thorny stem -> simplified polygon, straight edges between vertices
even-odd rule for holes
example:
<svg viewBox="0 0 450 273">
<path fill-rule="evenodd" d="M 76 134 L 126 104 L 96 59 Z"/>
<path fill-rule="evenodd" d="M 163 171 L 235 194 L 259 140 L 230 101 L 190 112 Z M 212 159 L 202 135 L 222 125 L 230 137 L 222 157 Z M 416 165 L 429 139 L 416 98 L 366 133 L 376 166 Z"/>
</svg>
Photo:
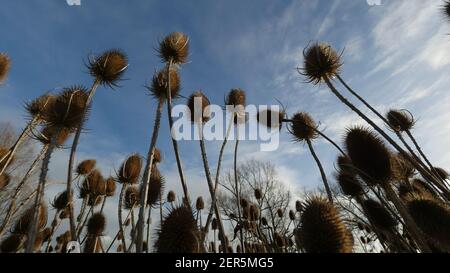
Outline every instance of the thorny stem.
<svg viewBox="0 0 450 273">
<path fill-rule="evenodd" d="M 333 203 L 333 199 L 332 195 L 331 190 L 328 183 L 327 178 L 322 165 L 318 157 L 315 152 L 310 139 L 306 139 L 306 141 L 308 145 L 310 151 L 320 171 L 321 176 L 327 193 L 328 198 L 331 203 Z"/>
</svg>

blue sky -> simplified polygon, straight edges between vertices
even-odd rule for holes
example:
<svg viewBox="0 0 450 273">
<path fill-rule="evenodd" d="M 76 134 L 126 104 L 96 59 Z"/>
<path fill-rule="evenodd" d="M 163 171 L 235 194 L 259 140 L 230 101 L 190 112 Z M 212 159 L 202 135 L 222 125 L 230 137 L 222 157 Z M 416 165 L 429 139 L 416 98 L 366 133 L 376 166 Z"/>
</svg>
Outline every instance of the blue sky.
<svg viewBox="0 0 450 273">
<path fill-rule="evenodd" d="M 105 175 L 113 174 L 127 154 L 134 152 L 146 154 L 153 124 L 155 103 L 143 86 L 149 82 L 154 71 L 163 67 L 155 51 L 162 37 L 173 31 L 181 31 L 190 36 L 190 62 L 182 67 L 182 94 L 186 96 L 196 90 L 203 90 L 213 103 L 221 104 L 225 95 L 231 88 L 238 87 L 246 90 L 248 104 L 275 104 L 277 98 L 286 106 L 289 114 L 306 110 L 315 118 L 330 137 L 341 143 L 346 126 L 363 123 L 323 86 L 313 86 L 304 82 L 304 78 L 295 71 L 302 63 L 302 49 L 312 41 L 327 41 L 337 49 L 344 49 L 342 75 L 356 90 L 381 111 L 385 111 L 391 107 L 410 109 L 417 119 L 415 135 L 432 161 L 443 167 L 450 167 L 450 114 L 448 107 L 450 100 L 448 71 L 450 62 L 450 25 L 440 12 L 441 0 L 382 0 L 380 6 L 369 6 L 365 0 L 315 0 L 291 1 L 247 0 L 207 1 L 81 0 L 81 6 L 68 6 L 65 0 L 28 0 L 10 1 L 2 0 L 0 12 L 0 51 L 8 53 L 14 63 L 8 79 L 0 89 L 0 122 L 11 122 L 19 128 L 25 124 L 23 102 L 38 96 L 47 90 L 58 91 L 63 87 L 78 84 L 89 86 L 92 82 L 84 65 L 89 55 L 111 48 L 121 48 L 129 55 L 130 66 L 120 87 L 115 90 L 100 88 L 95 97 L 90 119 L 87 124 L 88 134 L 83 135 L 79 147 L 78 160 L 94 157 Z M 308 151 L 300 144 L 291 142 L 291 137 L 284 131 L 280 148 L 277 152 L 268 153 L 258 152 L 258 143 L 244 142 L 241 146 L 241 160 L 253 158 L 269 160 L 276 165 L 282 182 L 294 190 L 303 187 L 312 188 L 321 185 L 320 175 Z M 180 147 L 193 197 L 200 195 L 208 196 L 197 142 L 181 142 Z M 168 181 L 168 188 L 181 193 L 165 115 L 158 144 L 164 152 L 164 161 L 161 168 Z M 336 151 L 323 141 L 317 140 L 315 146 L 331 180 Z M 51 167 L 51 180 L 65 180 L 67 150 L 55 154 Z M 215 166 L 220 143 L 212 142 L 207 145 L 211 166 Z M 232 145 L 228 145 L 224 169 L 231 167 Z"/>
</svg>

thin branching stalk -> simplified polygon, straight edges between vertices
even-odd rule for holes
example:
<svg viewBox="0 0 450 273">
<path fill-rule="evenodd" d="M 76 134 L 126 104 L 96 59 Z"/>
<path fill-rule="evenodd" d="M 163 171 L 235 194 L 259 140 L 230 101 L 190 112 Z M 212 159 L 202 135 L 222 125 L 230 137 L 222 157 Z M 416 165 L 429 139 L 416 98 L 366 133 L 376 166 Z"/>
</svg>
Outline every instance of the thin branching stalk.
<svg viewBox="0 0 450 273">
<path fill-rule="evenodd" d="M 152 167 L 154 163 L 154 155 L 156 147 L 156 144 L 160 127 L 160 124 L 163 107 L 163 100 L 159 98 L 158 104 L 154 126 L 146 163 L 143 180 L 143 184 L 141 188 L 141 192 L 140 205 L 137 228 L 137 238 L 136 247 L 137 253 L 141 253 L 143 244 L 144 233 L 145 217 L 145 209 L 147 202 L 148 193 L 148 189 L 152 171 Z"/>
<path fill-rule="evenodd" d="M 240 203 L 241 197 L 240 199 L 239 180 L 237 166 L 238 149 L 239 143 L 239 129 L 235 132 L 237 133 L 237 137 L 235 142 L 234 155 L 233 166 L 234 178 L 236 194 L 236 202 L 237 206 L 238 216 L 239 225 L 241 225 L 240 232 L 240 241 L 241 245 L 242 253 L 245 253 L 245 248 L 244 241 L 242 216 Z"/>
<path fill-rule="evenodd" d="M 11 202 L 8 208 L 6 215 L 0 228 L 0 237 L 2 236 L 6 229 L 11 219 L 14 215 L 16 203 L 17 199 L 20 195 L 24 186 L 28 180 L 32 175 L 41 161 L 45 155 L 48 148 L 48 145 L 44 145 L 40 153 L 34 161 L 21 181 L 16 188 L 12 197 L 11 198 Z"/>
<path fill-rule="evenodd" d="M 211 200 L 215 200 L 214 193 L 214 187 L 211 176 L 207 157 L 205 145 L 203 135 L 203 126 L 200 122 L 198 125 L 199 131 L 200 145 L 203 163 L 206 177 L 209 190 L 211 196 Z M 219 230 L 220 232 L 221 237 L 220 239 L 224 249 L 224 253 L 227 253 L 225 236 L 223 224 L 221 218 L 220 212 L 217 205 L 217 201 L 216 203 L 212 203 L 212 206 L 214 206 L 215 213 Z"/>
<path fill-rule="evenodd" d="M 173 123 L 174 123 L 172 115 L 172 106 L 171 87 L 171 83 L 170 70 L 172 66 L 172 60 L 170 60 L 167 66 L 167 103 L 168 115 L 170 135 L 171 137 L 175 155 L 179 174 L 182 186 L 185 199 L 184 205 L 191 209 L 191 203 L 189 194 L 184 173 L 180 156 L 178 146 L 178 142 L 173 138 L 172 133 Z"/>
<path fill-rule="evenodd" d="M 125 252 L 127 251 L 126 244 L 125 235 L 123 226 L 122 211 L 123 202 L 126 189 L 128 185 L 125 183 L 123 183 L 119 197 L 118 210 L 119 229 L 119 231 L 122 235 L 122 241 L 123 251 Z"/>
<path fill-rule="evenodd" d="M 116 234 L 114 238 L 107 249 L 105 253 L 108 253 L 111 248 L 119 236 L 120 232 L 121 234 L 120 228 L 119 230 Z M 126 217 L 125 222 L 122 223 L 122 225 L 125 224 L 126 220 L 127 222 L 131 215 L 131 210 L 130 210 Z"/>
<path fill-rule="evenodd" d="M 90 105 L 97 89 L 100 83 L 100 79 L 96 79 L 93 84 L 91 88 L 87 99 L 85 105 L 83 112 L 83 118 L 77 128 L 75 134 L 71 148 L 69 159 L 66 190 L 67 194 L 69 210 L 70 228 L 71 236 L 73 242 L 78 240 L 77 236 L 75 220 L 73 204 L 72 183 L 72 174 L 76 151 L 78 146 L 79 140 L 84 123 L 87 118 L 86 117 Z"/>
<path fill-rule="evenodd" d="M 308 145 L 310 151 L 320 171 L 321 176 L 327 193 L 327 196 L 330 202 L 333 203 L 333 198 L 330 187 L 329 186 L 325 172 L 321 163 L 318 157 L 315 152 L 312 144 L 310 139 L 306 139 L 306 141 Z"/>
<path fill-rule="evenodd" d="M 45 154 L 42 164 L 37 193 L 35 199 L 33 216 L 31 224 L 28 233 L 28 237 L 26 249 L 25 251 L 28 253 L 32 253 L 34 249 L 34 245 L 36 238 L 38 230 L 38 222 L 40 206 L 42 200 L 44 195 L 47 176 L 51 156 L 56 146 L 57 137 L 56 135 L 52 137 L 51 142 Z"/>
</svg>

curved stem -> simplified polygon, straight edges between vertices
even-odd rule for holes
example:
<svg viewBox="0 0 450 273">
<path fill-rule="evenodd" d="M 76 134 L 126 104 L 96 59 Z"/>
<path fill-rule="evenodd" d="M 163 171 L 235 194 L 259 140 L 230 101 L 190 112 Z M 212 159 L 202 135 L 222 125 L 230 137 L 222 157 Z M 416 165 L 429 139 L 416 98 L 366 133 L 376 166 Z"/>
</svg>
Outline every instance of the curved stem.
<svg viewBox="0 0 450 273">
<path fill-rule="evenodd" d="M 233 168 L 234 174 L 234 178 L 236 194 L 236 202 L 237 206 L 238 214 L 239 225 L 243 225 L 242 218 L 240 203 L 239 179 L 238 177 L 237 164 L 238 148 L 239 142 L 238 129 L 237 132 L 237 138 L 235 142 L 234 157 Z M 240 231 L 240 241 L 241 245 L 242 253 L 245 253 L 244 244 L 244 240 L 243 229 L 241 226 Z"/>
<path fill-rule="evenodd" d="M 332 195 L 331 190 L 328 183 L 327 178 L 322 165 L 318 157 L 315 152 L 310 139 L 307 139 L 306 141 L 308 145 L 310 151 L 320 171 L 321 176 L 327 193 L 328 198 L 331 203 L 333 203 L 333 199 Z"/>
<path fill-rule="evenodd" d="M 70 229 L 72 241 L 78 241 L 74 214 L 73 201 L 72 184 L 71 186 L 72 180 L 72 172 L 75 159 L 75 156 L 81 133 L 84 123 L 86 119 L 87 111 L 90 105 L 97 88 L 100 83 L 99 79 L 96 79 L 93 84 L 90 90 L 83 112 L 83 118 L 80 123 L 78 127 L 76 128 L 76 132 L 73 141 L 69 158 L 69 161 L 67 173 L 67 184 L 66 189 L 68 201 L 69 213 L 70 225 Z"/>
<path fill-rule="evenodd" d="M 120 234 L 121 232 L 123 251 L 126 252 L 127 252 L 125 236 L 123 225 L 122 213 L 122 209 L 125 192 L 126 192 L 127 184 L 123 183 L 119 198 L 118 211 L 119 229 Z"/>
<path fill-rule="evenodd" d="M 148 191 L 154 160 L 154 155 L 156 147 L 156 144 L 160 127 L 160 123 L 163 107 L 163 100 L 160 99 L 158 103 L 152 136 L 150 146 L 147 157 L 147 162 L 145 168 L 143 180 L 143 184 L 141 188 L 141 196 L 139 213 L 137 227 L 137 238 L 136 247 L 137 253 L 141 253 L 143 244 L 144 233 L 145 217 L 145 208 L 147 203 Z"/>
</svg>

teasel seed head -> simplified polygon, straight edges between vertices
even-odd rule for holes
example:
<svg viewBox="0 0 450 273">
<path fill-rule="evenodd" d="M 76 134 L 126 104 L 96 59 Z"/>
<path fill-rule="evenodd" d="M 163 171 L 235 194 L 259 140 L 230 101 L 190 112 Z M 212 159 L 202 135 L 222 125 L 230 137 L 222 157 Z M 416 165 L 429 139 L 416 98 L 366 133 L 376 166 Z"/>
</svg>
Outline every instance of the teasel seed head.
<svg viewBox="0 0 450 273">
<path fill-rule="evenodd" d="M 167 98 L 168 79 L 167 76 L 167 69 L 161 69 L 160 71 L 156 72 L 152 79 L 151 87 L 147 87 L 154 98 L 164 102 Z M 169 72 L 170 74 L 170 90 L 171 98 L 177 98 L 179 95 L 181 87 L 180 78 L 177 68 L 171 68 Z"/>
<path fill-rule="evenodd" d="M 63 147 L 64 143 L 66 142 L 69 137 L 71 133 L 71 130 L 65 127 L 61 128 L 57 128 L 50 125 L 46 125 L 39 134 L 34 137 L 44 145 L 48 145 L 52 143 L 52 138 L 56 136 L 55 145 L 59 148 Z"/>
<path fill-rule="evenodd" d="M 139 189 L 135 186 L 131 186 L 127 188 L 125 194 L 125 208 L 128 209 L 135 208 L 139 206 L 140 200 L 140 193 Z"/>
<path fill-rule="evenodd" d="M 446 180 L 449 179 L 450 176 L 448 172 L 442 168 L 436 167 L 433 168 L 434 170 L 442 180 Z"/>
<path fill-rule="evenodd" d="M 43 119 L 49 123 L 52 127 L 59 128 L 66 128 L 70 130 L 73 130 L 79 126 L 79 125 L 85 117 L 85 109 L 88 96 L 87 91 L 84 87 L 80 86 L 74 86 L 72 87 L 64 88 L 60 94 L 58 94 L 54 102 L 50 104 L 48 108 L 43 115 Z"/>
<path fill-rule="evenodd" d="M 13 233 L 25 235 L 27 235 L 31 224 L 34 219 L 33 220 L 34 212 L 34 207 L 31 207 L 25 211 L 16 223 L 13 230 Z M 41 203 L 38 207 L 38 219 L 37 228 L 39 231 L 45 228 L 45 227 L 47 223 L 47 208 L 45 204 Z"/>
<path fill-rule="evenodd" d="M 392 175 L 394 180 L 401 181 L 406 181 L 412 177 L 413 177 L 415 173 L 415 169 L 413 165 L 406 159 L 400 154 L 392 154 L 391 157 L 391 161 Z"/>
<path fill-rule="evenodd" d="M 257 121 L 261 124 L 269 128 L 279 128 L 280 131 L 282 128 L 284 118 L 285 120 L 286 114 L 284 111 L 278 111 L 266 109 L 267 110 L 262 110 L 257 113 Z M 274 117 L 274 121 L 272 121 L 272 117 Z"/>
<path fill-rule="evenodd" d="M 14 253 L 20 250 L 21 246 L 23 242 L 24 236 L 20 234 L 10 234 L 7 238 L 2 241 L 0 245 L 0 249 L 1 253 Z"/>
<path fill-rule="evenodd" d="M 206 123 L 210 118 L 211 113 L 210 112 L 209 108 L 210 104 L 210 102 L 206 95 L 200 91 L 196 91 L 198 92 L 195 92 L 190 96 L 188 100 L 187 105 L 190 111 L 190 120 L 195 123 Z M 196 105 L 196 102 L 199 102 L 200 105 Z M 196 109 L 199 113 L 195 112 Z M 200 107 L 200 109 L 197 108 Z"/>
<path fill-rule="evenodd" d="M 202 197 L 201 196 L 197 198 L 196 203 L 196 210 L 199 211 L 203 210 L 204 208 L 204 202 Z"/>
<path fill-rule="evenodd" d="M 96 236 L 102 236 L 106 226 L 106 221 L 105 216 L 101 213 L 95 213 L 88 221 L 87 227 L 88 233 L 88 234 Z"/>
<path fill-rule="evenodd" d="M 348 234 L 348 230 L 338 211 L 334 205 L 324 198 L 318 197 L 313 197 L 307 201 L 301 217 L 300 229 L 302 245 L 308 253 L 351 253 L 353 246 L 352 241 Z"/>
<path fill-rule="evenodd" d="M 116 182 L 113 177 L 109 177 L 106 181 L 106 196 L 110 197 L 114 196 L 116 189 Z"/>
<path fill-rule="evenodd" d="M 0 175 L 0 191 L 1 191 L 6 188 L 9 184 L 11 179 L 9 174 L 4 173 Z"/>
<path fill-rule="evenodd" d="M 171 210 L 167 216 L 166 216 L 158 233 L 158 237 L 155 246 L 156 252 L 161 253 L 198 253 L 202 252 L 202 248 L 200 240 L 199 231 L 197 227 L 197 224 L 192 211 L 187 207 L 182 205 Z"/>
<path fill-rule="evenodd" d="M 125 53 L 117 49 L 109 50 L 105 52 L 100 55 L 96 56 L 91 60 L 89 60 L 88 68 L 90 73 L 100 84 L 105 85 L 112 87 L 117 86 L 117 82 L 121 79 L 125 71 L 128 67 L 128 59 Z"/>
<path fill-rule="evenodd" d="M 77 167 L 77 171 L 76 171 L 78 175 L 88 175 L 91 171 L 95 169 L 96 164 L 96 160 L 94 159 L 87 159 L 89 160 L 85 160 L 79 163 Z"/>
<path fill-rule="evenodd" d="M 337 159 L 337 163 L 339 170 L 339 171 L 344 172 L 350 174 L 355 174 L 355 168 L 352 163 L 351 159 L 347 156 L 340 155 Z"/>
<path fill-rule="evenodd" d="M 373 224 L 379 228 L 386 231 L 389 231 L 397 225 L 397 221 L 384 206 L 378 202 L 372 199 L 368 199 L 364 201 L 363 202 L 363 206 L 365 207 L 366 217 L 370 219 Z"/>
<path fill-rule="evenodd" d="M 106 182 L 99 170 L 95 169 L 89 173 L 86 177 L 84 181 L 82 186 L 86 192 L 93 196 L 101 196 L 106 194 Z"/>
<path fill-rule="evenodd" d="M 59 193 L 54 199 L 51 205 L 55 209 L 59 212 L 59 211 L 63 210 L 67 207 L 68 203 L 68 196 L 67 191 L 62 191 L 64 192 Z"/>
<path fill-rule="evenodd" d="M 266 218 L 264 217 L 261 218 L 261 224 L 262 222 L 263 226 L 267 226 L 268 224 L 268 222 Z"/>
<path fill-rule="evenodd" d="M 142 159 L 140 155 L 138 154 L 134 154 L 130 156 L 122 163 L 118 174 L 118 178 L 119 182 L 129 184 L 133 184 L 137 183 L 139 178 L 142 166 Z"/>
<path fill-rule="evenodd" d="M 260 211 L 258 207 L 255 205 L 253 204 L 249 206 L 249 220 L 252 221 L 258 221 L 260 217 Z"/>
<path fill-rule="evenodd" d="M 295 204 L 296 211 L 298 212 L 302 212 L 304 207 L 303 206 L 302 202 L 299 200 L 297 200 Z"/>
<path fill-rule="evenodd" d="M 303 53 L 304 59 L 304 65 L 302 69 L 300 69 L 300 73 L 307 78 L 307 81 L 314 84 L 317 84 L 321 82 L 325 79 L 331 79 L 339 74 L 342 63 L 340 59 L 341 57 L 329 44 L 325 43 L 315 43 L 304 49 Z"/>
<path fill-rule="evenodd" d="M 169 191 L 167 195 L 167 202 L 171 203 L 175 201 L 176 197 L 176 196 L 175 192 L 171 191 Z"/>
<path fill-rule="evenodd" d="M 11 61 L 9 57 L 4 53 L 0 53 L 0 84 L 2 84 L 6 79 L 11 66 Z"/>
<path fill-rule="evenodd" d="M 450 236 L 449 232 L 450 226 L 450 210 L 448 205 L 427 197 L 416 196 L 416 197 L 407 202 L 407 208 L 412 217 L 422 232 L 432 239 L 435 243 L 449 251 L 450 251 Z"/>
<path fill-rule="evenodd" d="M 370 185 L 377 184 L 384 184 L 389 182 L 392 177 L 391 157 L 391 153 L 382 140 L 372 131 L 366 128 L 360 127 L 353 127 L 347 131 L 347 133 L 345 141 L 348 154 L 353 164 L 359 172 L 360 176 Z"/>
<path fill-rule="evenodd" d="M 54 95 L 47 93 L 25 104 L 25 108 L 29 115 L 33 118 L 38 118 L 43 115 L 44 115 L 47 110 L 47 109 L 51 108 L 51 104 L 53 103 L 56 98 Z"/>
<path fill-rule="evenodd" d="M 364 190 L 362 186 L 355 175 L 349 174 L 341 171 L 337 174 L 336 179 L 337 181 L 343 194 L 352 197 L 356 197 L 361 196 L 364 192 Z"/>
<path fill-rule="evenodd" d="M 405 110 L 395 110 L 391 109 L 386 115 L 386 118 L 391 128 L 399 132 L 402 132 L 406 131 L 411 130 L 414 125 L 414 120 L 413 116 L 407 111 Z"/>
<path fill-rule="evenodd" d="M 284 214 L 284 212 L 280 207 L 278 210 L 277 208 L 277 213 L 278 217 L 282 218 Z"/>
<path fill-rule="evenodd" d="M 212 230 L 217 230 L 218 228 L 217 219 L 215 218 L 213 218 L 211 222 L 211 226 Z"/>
<path fill-rule="evenodd" d="M 262 197 L 262 193 L 260 189 L 258 188 L 257 187 L 254 191 L 254 195 L 257 200 L 260 200 Z"/>
<path fill-rule="evenodd" d="M 97 196 L 91 195 L 89 195 L 88 201 L 88 205 L 91 206 L 95 206 L 93 207 L 97 206 L 101 204 L 103 200 L 103 196 L 95 195 Z"/>
<path fill-rule="evenodd" d="M 156 166 L 157 165 L 153 165 L 149 183 L 148 188 L 147 201 L 147 205 L 150 206 L 155 207 L 159 204 L 160 194 L 161 196 L 164 190 L 165 180 L 163 176 L 161 174 Z"/>
<path fill-rule="evenodd" d="M 307 140 L 311 140 L 316 139 L 318 135 L 315 129 L 316 129 L 317 126 L 315 122 L 311 116 L 307 113 L 303 112 L 300 112 L 295 114 L 292 118 L 293 122 L 291 124 L 290 131 L 296 141 L 302 142 Z"/>
<path fill-rule="evenodd" d="M 159 51 L 159 55 L 163 62 L 168 63 L 171 61 L 175 64 L 183 64 L 187 62 L 189 51 L 189 40 L 188 36 L 180 32 L 173 32 L 164 38 L 160 44 Z"/>
<path fill-rule="evenodd" d="M 161 163 L 163 158 L 162 159 L 162 154 L 160 150 L 157 148 L 155 148 L 154 153 L 154 155 L 153 164 L 157 164 Z"/>
<path fill-rule="evenodd" d="M 294 221 L 296 218 L 295 212 L 292 210 L 290 210 L 289 213 L 289 217 L 291 221 Z"/>
</svg>

